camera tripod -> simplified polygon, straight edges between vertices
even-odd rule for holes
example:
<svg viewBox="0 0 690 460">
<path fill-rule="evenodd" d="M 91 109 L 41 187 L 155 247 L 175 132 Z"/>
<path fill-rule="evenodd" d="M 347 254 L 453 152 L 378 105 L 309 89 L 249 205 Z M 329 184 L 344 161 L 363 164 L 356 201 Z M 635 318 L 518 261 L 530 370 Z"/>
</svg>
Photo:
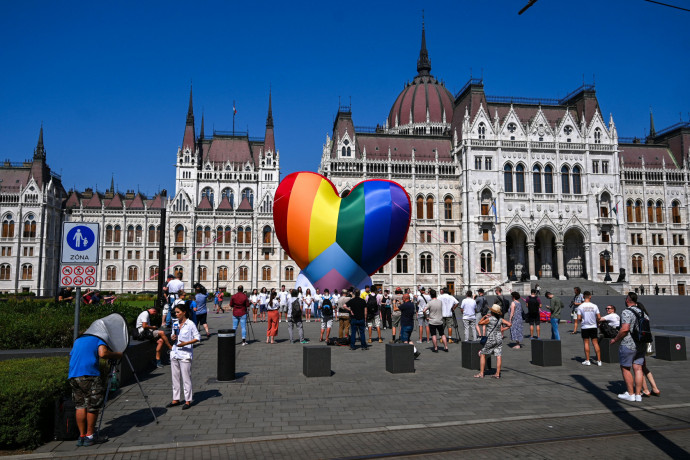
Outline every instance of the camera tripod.
<svg viewBox="0 0 690 460">
<path fill-rule="evenodd" d="M 102 410 L 100 416 L 98 427 L 96 431 L 96 437 L 100 439 L 100 431 L 110 392 L 113 379 L 115 376 L 117 365 L 121 362 L 117 360 L 109 360 L 110 368 L 108 375 L 108 380 L 106 392 Z M 153 417 L 156 424 L 158 424 L 157 418 L 148 400 L 148 397 L 145 393 L 132 364 L 128 356 L 123 353 L 123 357 L 125 358 L 134 377 Z"/>
</svg>

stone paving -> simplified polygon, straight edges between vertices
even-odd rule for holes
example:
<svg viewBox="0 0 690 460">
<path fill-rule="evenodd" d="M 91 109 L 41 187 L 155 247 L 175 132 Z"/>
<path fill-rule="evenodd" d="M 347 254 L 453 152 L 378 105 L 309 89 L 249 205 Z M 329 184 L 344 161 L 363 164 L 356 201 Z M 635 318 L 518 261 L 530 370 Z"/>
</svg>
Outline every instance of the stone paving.
<svg viewBox="0 0 690 460">
<path fill-rule="evenodd" d="M 188 458 L 226 458 L 235 456 L 273 458 L 305 458 L 350 457 L 423 451 L 428 455 L 451 459 L 462 449 L 473 449 L 473 455 L 489 458 L 505 457 L 505 451 L 496 450 L 529 439 L 531 445 L 510 446 L 511 457 L 548 458 L 558 451 L 553 442 L 568 442 L 567 437 L 617 432 L 616 441 L 605 444 L 609 447 L 630 445 L 632 435 L 643 450 L 674 456 L 690 447 L 690 392 L 686 391 L 690 370 L 687 361 L 668 362 L 649 357 L 648 363 L 663 394 L 660 398 L 645 398 L 642 403 L 621 402 L 616 396 L 623 389 L 619 365 L 581 366 L 583 351 L 581 336 L 568 334 L 573 325 L 561 322 L 563 366 L 542 368 L 531 364 L 530 340 L 525 340 L 523 349 L 512 349 L 504 344 L 502 379 L 473 379 L 474 371 L 461 368 L 460 345 L 450 344 L 450 353 L 432 353 L 430 344 L 416 344 L 422 353 L 413 374 L 391 374 L 385 371 L 385 344 L 373 343 L 368 351 L 331 347 L 333 376 L 308 379 L 302 375 L 302 345 L 288 343 L 286 323 L 280 323 L 277 345 L 265 344 L 266 323 L 252 324 L 256 338 L 246 347 L 237 346 L 236 368 L 239 379 L 232 383 L 216 381 L 217 329 L 231 327 L 231 314 L 208 316 L 213 335 L 196 347 L 193 368 L 195 403 L 189 410 L 163 408 L 172 399 L 169 366 L 142 377 L 142 386 L 160 421 L 156 425 L 136 383 L 122 388 L 106 409 L 102 431 L 111 438 L 107 443 L 87 448 L 76 448 L 73 442 L 52 442 L 36 450 L 31 457 L 82 456 L 104 455 L 109 458 L 153 458 L 173 455 Z M 665 436 L 661 428 L 671 430 L 668 435 L 676 440 L 669 454 L 646 437 L 635 434 L 638 430 L 661 430 L 653 436 Z M 312 344 L 318 344 L 320 322 L 305 323 L 305 331 Z M 549 325 L 542 327 L 542 337 L 550 336 Z M 385 342 L 390 339 L 390 330 L 382 331 Z M 581 442 L 571 439 L 569 446 L 578 446 Z M 543 444 L 543 454 L 537 447 Z"/>
</svg>

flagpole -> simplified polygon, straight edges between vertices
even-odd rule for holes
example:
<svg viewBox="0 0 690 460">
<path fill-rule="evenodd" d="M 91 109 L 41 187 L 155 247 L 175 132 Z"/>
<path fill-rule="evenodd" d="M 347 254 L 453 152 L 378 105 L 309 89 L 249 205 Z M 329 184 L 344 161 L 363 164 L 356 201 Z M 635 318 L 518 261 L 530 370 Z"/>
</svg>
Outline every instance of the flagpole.
<svg viewBox="0 0 690 460">
<path fill-rule="evenodd" d="M 233 100 L 233 135 L 234 137 L 235 127 L 235 116 L 236 112 L 235 107 L 235 100 Z"/>
</svg>

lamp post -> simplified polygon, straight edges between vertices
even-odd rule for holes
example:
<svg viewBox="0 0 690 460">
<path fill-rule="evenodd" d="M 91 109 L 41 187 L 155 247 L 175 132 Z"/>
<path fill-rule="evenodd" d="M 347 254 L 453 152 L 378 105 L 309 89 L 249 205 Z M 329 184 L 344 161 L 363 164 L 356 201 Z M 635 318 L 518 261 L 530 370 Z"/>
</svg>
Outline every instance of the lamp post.
<svg viewBox="0 0 690 460">
<path fill-rule="evenodd" d="M 610 283 L 612 280 L 609 273 L 609 262 L 611 259 L 611 252 L 607 250 L 604 250 L 602 254 L 604 258 L 605 262 L 605 273 L 604 282 L 606 282 Z"/>
</svg>

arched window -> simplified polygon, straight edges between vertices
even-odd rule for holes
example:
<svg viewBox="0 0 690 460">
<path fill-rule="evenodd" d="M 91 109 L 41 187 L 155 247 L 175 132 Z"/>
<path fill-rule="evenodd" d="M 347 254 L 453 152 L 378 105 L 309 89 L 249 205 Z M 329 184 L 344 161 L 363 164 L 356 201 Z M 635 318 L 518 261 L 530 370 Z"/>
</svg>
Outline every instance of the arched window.
<svg viewBox="0 0 690 460">
<path fill-rule="evenodd" d="M 294 268 L 290 266 L 289 266 L 285 268 L 285 275 L 284 277 L 286 281 L 293 281 L 294 279 Z"/>
<path fill-rule="evenodd" d="M 553 194 L 553 169 L 550 165 L 546 165 L 544 169 L 544 189 L 545 193 L 549 194 Z"/>
<path fill-rule="evenodd" d="M 126 242 L 129 243 L 133 243 L 134 241 L 135 232 L 134 227 L 133 225 L 129 225 L 127 228 L 126 237 Z"/>
<path fill-rule="evenodd" d="M 542 193 L 542 187 L 541 168 L 538 164 L 533 167 L 533 192 L 536 193 Z"/>
<path fill-rule="evenodd" d="M 224 266 L 222 266 L 218 268 L 218 280 L 223 281 L 227 281 L 228 279 L 228 268 Z"/>
<path fill-rule="evenodd" d="M 492 263 L 492 253 L 490 252 L 482 252 L 480 255 L 480 264 L 481 272 L 485 273 L 489 273 L 493 271 L 492 268 L 493 268 Z"/>
<path fill-rule="evenodd" d="M 154 266 L 156 265 L 149 267 L 149 280 L 153 280 L 158 278 L 159 272 L 158 266 Z"/>
<path fill-rule="evenodd" d="M 483 190 L 481 195 L 480 210 L 480 214 L 484 216 L 488 216 L 490 212 L 493 201 L 492 194 L 490 190 L 487 189 Z"/>
<path fill-rule="evenodd" d="M 400 274 L 404 274 L 408 273 L 408 258 L 407 254 L 398 254 L 396 257 L 396 273 Z"/>
<path fill-rule="evenodd" d="M 224 188 L 221 193 L 223 198 L 227 197 L 230 204 L 233 209 L 234 207 L 234 194 L 230 188 Z"/>
<path fill-rule="evenodd" d="M 636 254 L 632 256 L 632 273 L 635 274 L 639 274 L 643 273 L 643 256 L 638 254 Z"/>
<path fill-rule="evenodd" d="M 525 191 L 524 171 L 524 167 L 522 164 L 518 164 L 515 169 L 515 184 L 516 192 L 520 193 L 524 193 Z"/>
<path fill-rule="evenodd" d="M 664 272 L 664 259 L 663 255 L 658 254 L 653 256 L 653 273 L 658 274 L 663 274 Z"/>
<path fill-rule="evenodd" d="M 5 263 L 0 265 L 0 280 L 10 280 L 11 278 L 11 267 L 10 265 Z"/>
<path fill-rule="evenodd" d="M 485 139 L 486 137 L 486 127 L 484 123 L 482 121 L 478 126 L 478 135 L 479 139 Z"/>
<path fill-rule="evenodd" d="M 656 201 L 656 209 L 655 207 L 656 215 L 656 222 L 659 223 L 663 223 L 663 204 L 661 200 Z"/>
<path fill-rule="evenodd" d="M 512 167 L 509 163 L 504 166 L 504 184 L 505 192 L 513 192 L 513 186 Z"/>
<path fill-rule="evenodd" d="M 687 272 L 687 268 L 685 264 L 685 257 L 682 255 L 678 255 L 674 256 L 674 273 L 679 274 L 686 274 Z"/>
<path fill-rule="evenodd" d="M 271 242 L 271 227 L 269 226 L 264 226 L 263 231 L 263 236 L 262 240 L 264 244 L 270 244 Z"/>
<path fill-rule="evenodd" d="M 26 218 L 24 223 L 23 238 L 36 238 L 36 222 L 33 215 L 29 214 Z"/>
<path fill-rule="evenodd" d="M 196 228 L 195 237 L 195 241 L 197 244 L 201 244 L 203 240 L 203 229 L 201 226 L 197 226 Z"/>
<path fill-rule="evenodd" d="M 346 152 L 346 148 L 344 145 L 341 150 L 341 156 L 345 157 L 346 155 L 347 157 Z"/>
<path fill-rule="evenodd" d="M 653 223 L 654 221 L 654 203 L 652 200 L 648 200 L 647 205 L 647 217 L 648 223 Z"/>
<path fill-rule="evenodd" d="M 4 217 L 2 225 L 2 238 L 10 238 L 14 237 L 15 225 L 12 214 L 9 214 Z"/>
<path fill-rule="evenodd" d="M 207 187 L 202 190 L 202 200 L 204 196 L 207 197 L 212 207 L 215 208 L 214 199 L 214 192 L 212 188 L 208 187 Z"/>
<path fill-rule="evenodd" d="M 424 210 L 424 200 L 422 196 L 418 196 L 416 200 L 416 214 L 417 214 L 416 218 L 420 220 L 424 218 L 424 214 L 423 216 Z"/>
<path fill-rule="evenodd" d="M 151 243 L 159 243 L 160 241 L 158 228 L 154 225 L 150 225 L 148 229 L 148 242 Z"/>
<path fill-rule="evenodd" d="M 246 228 L 245 226 L 245 233 L 244 238 L 245 244 L 252 244 L 251 229 L 248 225 Z"/>
<path fill-rule="evenodd" d="M 265 267 L 262 267 L 262 281 L 271 281 L 271 268 L 267 266 L 263 266 Z"/>
<path fill-rule="evenodd" d="M 239 281 L 248 281 L 248 267 L 244 266 L 240 266 L 238 270 L 238 277 Z"/>
<path fill-rule="evenodd" d="M 216 244 L 223 244 L 224 238 L 223 240 L 224 233 L 222 225 L 216 228 Z"/>
<path fill-rule="evenodd" d="M 138 268 L 135 266 L 129 266 L 128 269 L 128 281 L 137 281 L 138 277 Z"/>
<path fill-rule="evenodd" d="M 605 272 L 607 271 L 607 267 L 606 266 L 607 262 L 602 252 L 601 254 L 600 252 L 600 272 Z M 608 270 L 609 273 L 613 272 L 613 258 L 610 257 L 608 261 Z"/>
<path fill-rule="evenodd" d="M 609 192 L 605 192 L 600 196 L 599 203 L 599 217 L 605 218 L 609 218 L 609 209 L 611 208 L 610 197 Z"/>
<path fill-rule="evenodd" d="M 184 277 L 184 268 L 181 266 L 175 266 L 173 270 L 173 274 L 175 278 L 179 278 L 177 277 L 180 276 Z"/>
<path fill-rule="evenodd" d="M 135 228 L 135 241 L 136 243 L 140 243 L 142 242 L 142 238 L 143 230 L 141 225 L 137 225 Z"/>
<path fill-rule="evenodd" d="M 633 201 L 629 199 L 626 203 L 626 218 L 627 222 L 633 222 Z"/>
<path fill-rule="evenodd" d="M 243 244 L 244 242 L 244 227 L 240 226 L 237 230 L 237 243 L 239 244 Z"/>
<path fill-rule="evenodd" d="M 113 229 L 112 225 L 107 225 L 105 231 L 105 242 L 108 243 L 112 243 L 113 241 Z"/>
<path fill-rule="evenodd" d="M 569 168 L 568 167 L 564 165 L 561 170 L 562 190 L 562 194 L 570 194 Z"/>
<path fill-rule="evenodd" d="M 231 244 L 232 242 L 232 229 L 230 226 L 226 226 L 225 229 L 224 236 L 224 240 L 225 244 Z"/>
<path fill-rule="evenodd" d="M 120 243 L 121 241 L 121 233 L 122 231 L 120 225 L 115 225 L 114 229 L 113 238 L 113 242 L 116 243 Z"/>
<path fill-rule="evenodd" d="M 582 193 L 581 188 L 581 168 L 578 166 L 574 166 L 572 172 L 572 182 L 573 194 L 577 194 L 578 195 Z"/>
<path fill-rule="evenodd" d="M 444 198 L 444 219 L 449 220 L 453 219 L 452 206 L 452 199 L 449 195 Z"/>
<path fill-rule="evenodd" d="M 253 203 L 254 195 L 252 190 L 248 188 L 245 188 L 242 192 L 242 201 L 246 198 L 249 202 L 251 208 L 253 209 Z"/>
<path fill-rule="evenodd" d="M 207 267 L 205 266 L 201 266 L 201 264 L 198 268 L 198 281 L 207 281 Z"/>
<path fill-rule="evenodd" d="M 117 268 L 114 266 L 108 266 L 106 269 L 106 280 L 109 281 L 116 281 L 117 279 Z"/>
<path fill-rule="evenodd" d="M 431 273 L 431 260 L 432 262 L 431 254 L 425 253 L 426 254 L 421 254 L 420 259 L 420 273 L 425 274 Z"/>
<path fill-rule="evenodd" d="M 184 241 L 184 230 L 185 232 L 183 225 L 179 224 L 175 227 L 175 243 L 183 243 Z"/>
<path fill-rule="evenodd" d="M 204 244 L 208 244 L 212 241 L 211 238 L 211 227 L 209 226 L 205 226 L 204 229 Z"/>
<path fill-rule="evenodd" d="M 600 144 L 601 142 L 601 129 L 597 127 L 594 132 L 594 143 L 596 144 Z"/>
<path fill-rule="evenodd" d="M 672 202 L 672 223 L 677 224 L 678 224 L 682 223 L 681 218 L 680 209 L 680 205 L 679 201 L 676 200 Z"/>
<path fill-rule="evenodd" d="M 637 222 L 641 223 L 642 221 L 642 201 L 638 199 L 635 203 L 635 222 Z"/>
<path fill-rule="evenodd" d="M 426 214 L 427 214 L 426 218 L 429 219 L 433 219 L 434 217 L 434 200 L 433 196 L 429 195 L 426 200 Z"/>
<path fill-rule="evenodd" d="M 445 254 L 444 257 L 444 273 L 449 274 L 455 273 L 455 255 L 453 254 Z"/>
</svg>

